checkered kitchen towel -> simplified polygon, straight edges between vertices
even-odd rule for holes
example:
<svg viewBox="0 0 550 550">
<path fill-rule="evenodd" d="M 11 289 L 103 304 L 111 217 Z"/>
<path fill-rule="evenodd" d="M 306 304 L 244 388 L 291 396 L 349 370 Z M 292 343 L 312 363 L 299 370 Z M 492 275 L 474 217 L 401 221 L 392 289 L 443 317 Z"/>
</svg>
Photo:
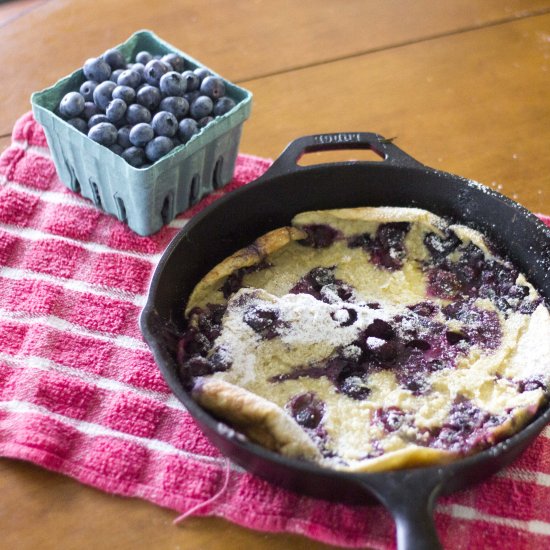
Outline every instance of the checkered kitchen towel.
<svg viewBox="0 0 550 550">
<path fill-rule="evenodd" d="M 110 493 L 138 497 L 181 512 L 212 497 L 224 482 L 224 458 L 209 444 L 182 405 L 174 399 L 160 375 L 138 329 L 138 316 L 145 299 L 151 273 L 170 239 L 196 211 L 217 198 L 213 194 L 152 238 L 139 237 L 118 221 L 96 210 L 90 202 L 68 191 L 58 180 L 42 131 L 29 112 L 15 124 L 12 144 L 0 158 L 0 456 L 24 459 Z M 550 547 L 550 434 L 548 427 L 518 462 L 487 481 L 470 490 L 440 500 L 436 510 L 436 525 L 446 548 L 542 549 Z M 313 500 L 279 489 L 232 466 L 228 487 L 218 499 L 196 513 L 203 515 L 217 515 L 250 528 L 265 531 L 299 533 L 318 540 L 346 547 L 393 548 L 395 527 L 388 513 L 380 506 L 353 507 Z M 262 174 L 270 164 L 267 160 L 243 155 L 238 158 L 235 177 L 226 189 L 238 187 Z"/>
</svg>

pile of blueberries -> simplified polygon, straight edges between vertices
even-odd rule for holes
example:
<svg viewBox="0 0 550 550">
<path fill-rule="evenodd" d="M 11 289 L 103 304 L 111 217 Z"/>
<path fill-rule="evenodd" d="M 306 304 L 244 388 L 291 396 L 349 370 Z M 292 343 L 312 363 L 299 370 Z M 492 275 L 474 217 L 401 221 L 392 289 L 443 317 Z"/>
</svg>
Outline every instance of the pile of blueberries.
<svg viewBox="0 0 550 550">
<path fill-rule="evenodd" d="M 77 91 L 68 92 L 59 103 L 58 112 L 70 124 L 93 140 L 109 148 L 134 167 L 145 167 L 157 161 L 177 146 L 185 143 L 216 117 L 225 114 L 235 106 L 235 101 L 226 95 L 224 80 L 204 68 L 186 70 L 184 58 L 174 53 L 155 56 L 146 51 L 138 52 L 133 63 L 128 63 L 120 51 L 113 47 L 98 58 L 90 58 L 84 63 L 83 70 L 86 80 Z"/>
</svg>

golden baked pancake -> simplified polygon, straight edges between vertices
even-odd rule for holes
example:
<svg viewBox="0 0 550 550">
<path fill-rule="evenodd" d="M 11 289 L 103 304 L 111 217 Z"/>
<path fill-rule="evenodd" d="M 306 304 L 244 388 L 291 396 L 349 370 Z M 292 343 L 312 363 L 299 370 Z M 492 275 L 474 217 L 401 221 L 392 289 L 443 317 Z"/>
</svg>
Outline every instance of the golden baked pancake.
<svg viewBox="0 0 550 550">
<path fill-rule="evenodd" d="M 444 463 L 485 448 L 519 430 L 546 401 L 550 378 L 550 315 L 545 303 L 525 277 L 478 232 L 465 226 L 451 224 L 423 209 L 382 207 L 305 212 L 294 217 L 292 226 L 274 230 L 215 266 L 196 286 L 185 309 L 186 329 L 179 346 L 180 377 L 198 403 L 257 443 L 286 456 L 306 459 L 327 467 L 355 471 L 374 471 Z"/>
</svg>

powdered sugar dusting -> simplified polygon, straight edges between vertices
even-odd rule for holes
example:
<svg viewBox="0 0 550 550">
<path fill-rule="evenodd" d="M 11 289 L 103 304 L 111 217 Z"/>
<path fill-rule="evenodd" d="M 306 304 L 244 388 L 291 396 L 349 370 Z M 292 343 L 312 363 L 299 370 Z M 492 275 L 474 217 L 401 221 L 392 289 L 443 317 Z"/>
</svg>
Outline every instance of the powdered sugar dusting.
<svg viewBox="0 0 550 550">
<path fill-rule="evenodd" d="M 216 343 L 217 348 L 224 348 L 231 357 L 234 368 L 239 369 L 241 383 L 254 378 L 255 352 L 264 342 L 269 342 L 274 336 L 267 337 L 247 323 L 253 312 L 276 312 L 277 321 L 270 320 L 269 330 L 275 332 L 280 341 L 291 349 L 318 345 L 322 345 L 332 349 L 346 347 L 354 341 L 359 333 L 372 323 L 375 318 L 387 320 L 395 313 L 392 307 L 375 310 L 370 308 L 364 303 L 350 303 L 340 300 L 329 303 L 323 302 L 308 294 L 288 294 L 278 297 L 263 291 L 248 289 L 242 289 L 230 299 L 224 319 L 224 328 Z"/>
</svg>

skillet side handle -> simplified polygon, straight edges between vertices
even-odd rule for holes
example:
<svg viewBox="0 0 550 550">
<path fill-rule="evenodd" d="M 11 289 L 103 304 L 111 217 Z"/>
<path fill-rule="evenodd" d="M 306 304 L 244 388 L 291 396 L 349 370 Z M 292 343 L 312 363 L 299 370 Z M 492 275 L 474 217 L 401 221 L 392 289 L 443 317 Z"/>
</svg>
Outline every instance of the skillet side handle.
<svg viewBox="0 0 550 550">
<path fill-rule="evenodd" d="M 436 500 L 443 486 L 443 480 L 441 475 L 430 473 L 420 470 L 410 470 L 408 471 L 397 471 L 390 478 L 386 477 L 382 482 L 370 480 L 362 484 L 369 492 L 374 494 L 389 511 L 392 515 L 396 525 L 397 550 L 443 550 L 434 524 L 433 513 Z"/>
<path fill-rule="evenodd" d="M 381 157 L 381 161 L 351 161 L 366 164 L 389 164 L 402 167 L 425 167 L 394 144 L 391 139 L 387 139 L 377 133 L 359 132 L 339 132 L 341 133 L 315 134 L 301 137 L 289 143 L 285 149 L 268 170 L 265 174 L 271 177 L 307 169 L 307 167 L 301 167 L 297 163 L 301 156 L 306 153 L 333 150 L 360 149 L 370 149 Z"/>
</svg>

